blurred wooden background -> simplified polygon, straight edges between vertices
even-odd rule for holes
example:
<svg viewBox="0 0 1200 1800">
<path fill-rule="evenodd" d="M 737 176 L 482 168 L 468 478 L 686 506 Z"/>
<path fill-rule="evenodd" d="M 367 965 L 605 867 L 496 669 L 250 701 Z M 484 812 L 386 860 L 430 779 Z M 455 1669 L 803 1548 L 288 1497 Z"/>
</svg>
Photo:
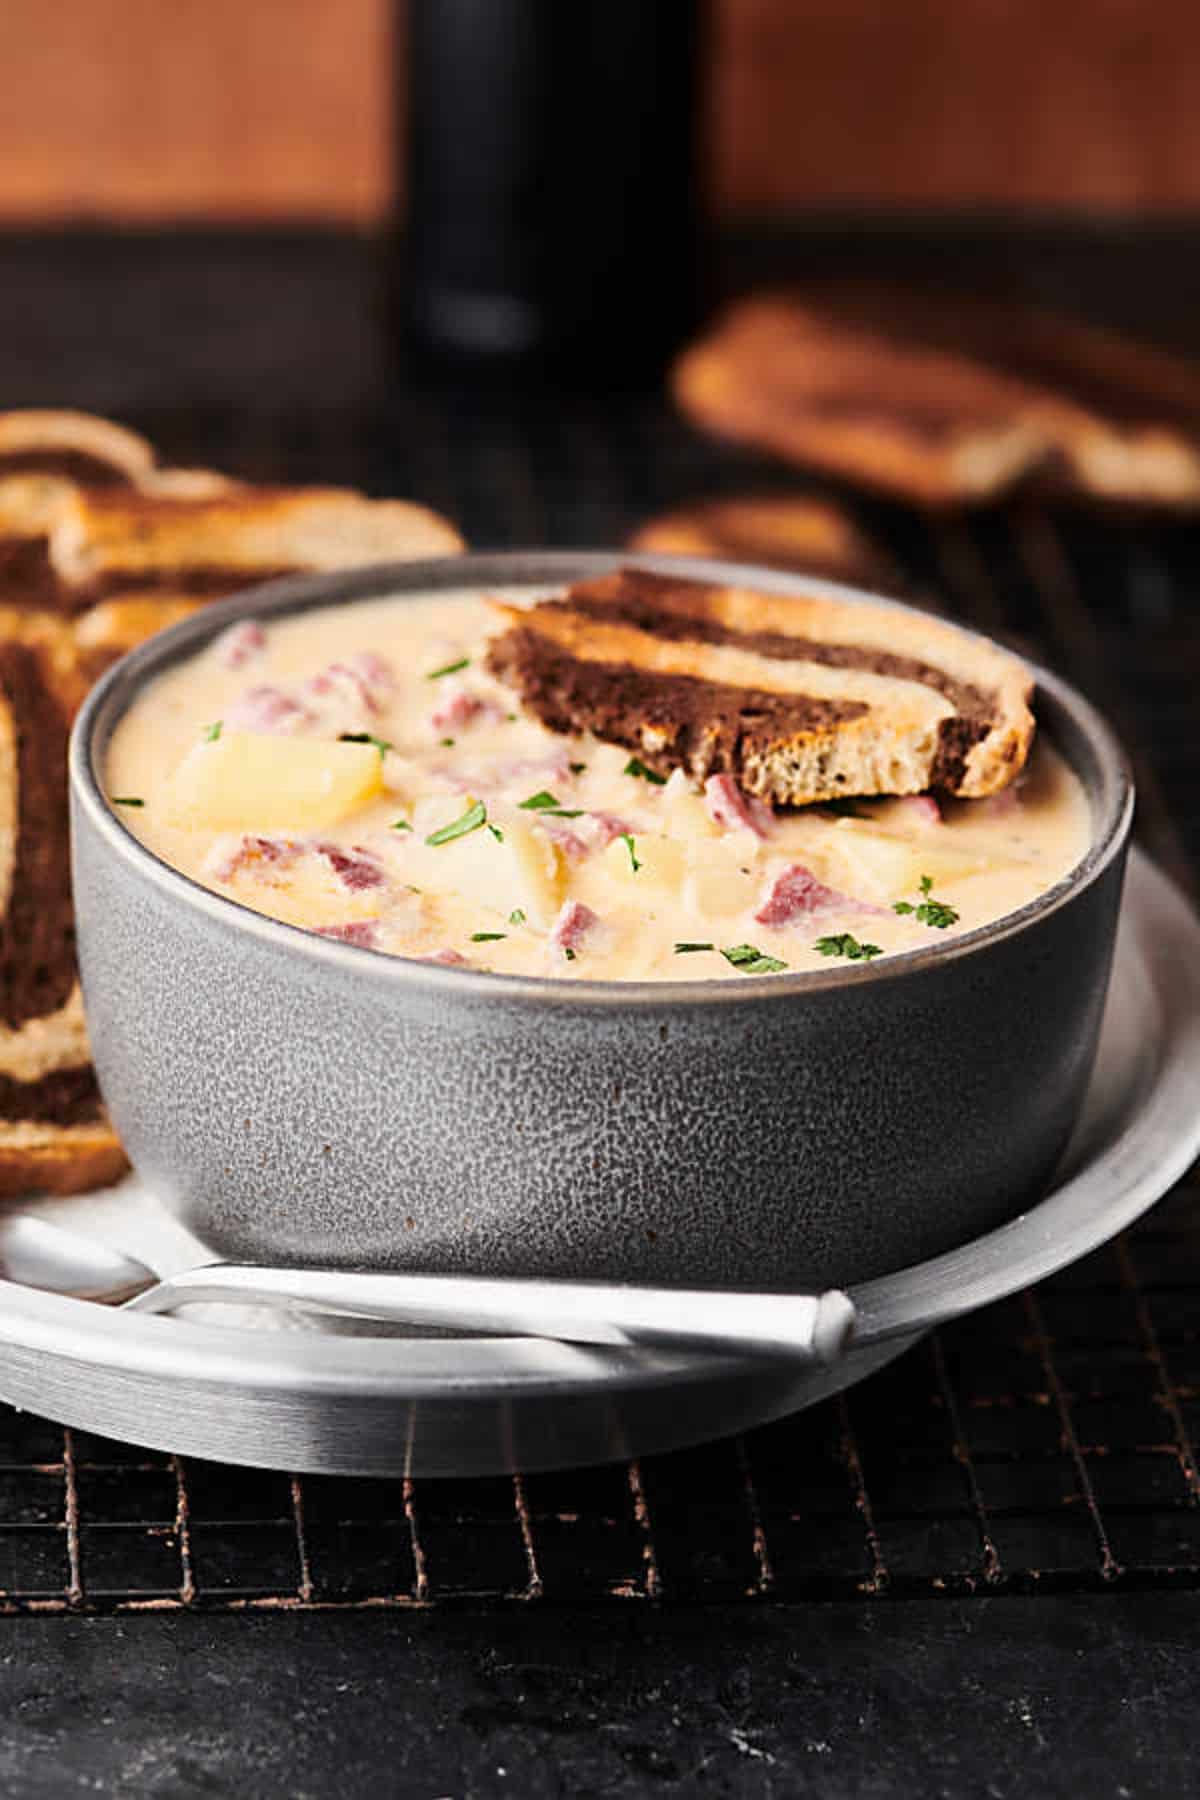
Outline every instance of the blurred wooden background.
<svg viewBox="0 0 1200 1800">
<path fill-rule="evenodd" d="M 1171 214 L 1200 206 L 1200 8 L 1181 0 L 795 0 L 714 0 L 711 82 L 711 193 L 725 213 L 821 207 L 1029 207 Z M 45 0 L 4 0 L 0 119 L 0 220 L 201 218 L 375 220 L 388 204 L 392 67 L 391 0 Z"/>
</svg>

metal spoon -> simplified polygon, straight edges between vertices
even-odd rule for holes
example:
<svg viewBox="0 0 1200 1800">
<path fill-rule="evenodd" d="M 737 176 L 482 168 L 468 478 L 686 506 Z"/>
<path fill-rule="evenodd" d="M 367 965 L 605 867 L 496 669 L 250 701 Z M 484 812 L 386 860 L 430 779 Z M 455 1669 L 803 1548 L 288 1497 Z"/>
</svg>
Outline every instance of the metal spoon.
<svg viewBox="0 0 1200 1800">
<path fill-rule="evenodd" d="M 664 1288 L 538 1279 L 276 1268 L 213 1263 L 161 1279 L 140 1260 L 40 1218 L 16 1213 L 0 1221 L 0 1272 L 9 1280 L 40 1289 L 153 1313 L 198 1301 L 305 1307 L 381 1321 L 624 1347 L 684 1348 L 830 1365 L 844 1353 L 854 1329 L 854 1305 L 840 1289 L 814 1295 Z"/>
</svg>

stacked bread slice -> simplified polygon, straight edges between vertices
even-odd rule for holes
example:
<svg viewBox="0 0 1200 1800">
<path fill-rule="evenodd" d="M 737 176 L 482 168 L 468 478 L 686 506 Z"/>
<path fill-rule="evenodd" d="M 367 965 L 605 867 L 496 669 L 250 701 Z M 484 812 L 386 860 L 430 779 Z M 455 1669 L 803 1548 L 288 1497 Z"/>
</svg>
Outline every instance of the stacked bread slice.
<svg viewBox="0 0 1200 1800">
<path fill-rule="evenodd" d="M 100 1097 L 90 1059 L 74 953 L 67 822 L 66 747 L 71 720 L 91 680 L 116 657 L 163 626 L 217 597 L 277 575 L 453 553 L 462 543 L 451 525 L 422 507 L 394 500 L 373 501 L 350 489 L 249 487 L 206 470 L 164 470 L 145 439 L 106 420 L 77 412 L 0 413 L 0 1195 L 33 1190 L 71 1192 L 112 1180 L 125 1161 Z"/>
<path fill-rule="evenodd" d="M 706 429 L 855 483 L 930 507 L 994 501 L 1016 485 L 1095 501 L 1189 509 L 1200 503 L 1200 376 L 1194 363 L 1178 354 L 1061 312 L 982 294 L 863 280 L 811 280 L 799 289 L 752 295 L 735 303 L 677 362 L 673 374 L 674 395 L 689 418 Z"/>
</svg>

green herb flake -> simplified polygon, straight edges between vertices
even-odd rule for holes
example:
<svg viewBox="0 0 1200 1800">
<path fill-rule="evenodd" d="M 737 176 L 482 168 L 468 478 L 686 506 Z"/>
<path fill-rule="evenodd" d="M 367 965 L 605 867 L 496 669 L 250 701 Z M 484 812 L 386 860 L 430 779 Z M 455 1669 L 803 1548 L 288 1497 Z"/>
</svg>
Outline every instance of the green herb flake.
<svg viewBox="0 0 1200 1800">
<path fill-rule="evenodd" d="M 520 810 L 530 810 L 550 816 L 569 819 L 580 817 L 583 809 L 565 809 L 553 794 L 543 789 L 519 803 Z"/>
<path fill-rule="evenodd" d="M 636 874 L 643 866 L 636 853 L 635 839 L 631 833 L 621 833 L 620 840 L 627 845 L 632 871 Z"/>
<path fill-rule="evenodd" d="M 426 679 L 431 680 L 436 680 L 459 672 L 466 668 L 470 665 L 471 658 L 465 655 L 428 673 Z"/>
<path fill-rule="evenodd" d="M 569 769 L 572 775 L 578 775 L 586 771 L 587 765 L 582 762 L 570 762 Z"/>
<path fill-rule="evenodd" d="M 202 740 L 212 742 L 218 740 L 222 733 L 223 721 L 219 719 L 202 728 Z"/>
<path fill-rule="evenodd" d="M 576 960 L 576 954 L 575 950 L 569 947 L 564 947 L 564 955 L 567 961 L 572 961 Z"/>
<path fill-rule="evenodd" d="M 469 941 L 473 943 L 482 943 L 503 940 L 507 934 L 498 932 L 479 931 L 471 934 Z"/>
<path fill-rule="evenodd" d="M 362 732 L 358 733 L 340 733 L 338 741 L 343 742 L 374 745 L 382 759 L 393 746 L 391 742 L 369 733 Z"/>
<path fill-rule="evenodd" d="M 713 951 L 715 947 L 713 943 L 687 942 L 675 942 L 674 949 L 674 954 L 683 954 Z"/>
<path fill-rule="evenodd" d="M 504 840 L 504 833 L 501 827 L 488 822 L 487 829 L 497 842 L 503 844 Z"/>
<path fill-rule="evenodd" d="M 509 914 L 509 923 L 513 925 L 519 925 L 525 923 L 527 915 L 522 908 L 516 908 Z"/>
<path fill-rule="evenodd" d="M 650 768 L 636 756 L 632 756 L 623 769 L 624 774 L 633 777 L 643 779 L 653 785 L 658 786 L 666 785 L 666 778 Z"/>
<path fill-rule="evenodd" d="M 721 954 L 739 971 L 746 974 L 762 974 L 779 972 L 786 969 L 788 965 L 783 961 L 760 951 L 757 947 L 747 944 L 743 944 L 721 949 Z"/>
<path fill-rule="evenodd" d="M 822 955 L 828 957 L 843 957 L 852 961 L 867 961 L 884 953 L 881 947 L 870 943 L 860 943 L 850 932 L 820 937 L 813 946 Z"/>
<path fill-rule="evenodd" d="M 135 796 L 114 796 L 109 797 L 113 805 L 137 808 L 144 808 L 145 802 L 143 798 Z"/>
<path fill-rule="evenodd" d="M 920 923 L 935 929 L 943 930 L 958 922 L 960 915 L 955 907 L 932 898 L 932 878 L 923 874 L 918 882 L 923 899 L 919 902 L 900 901 L 893 904 L 892 910 L 899 915 L 913 915 Z"/>
<path fill-rule="evenodd" d="M 411 832 L 413 828 L 410 822 L 403 818 L 399 818 L 393 822 L 390 828 L 396 831 L 406 832 Z"/>
<path fill-rule="evenodd" d="M 460 817 L 428 835 L 425 840 L 427 845 L 437 847 L 467 835 L 486 824 L 486 807 L 484 801 L 477 801 Z"/>
<path fill-rule="evenodd" d="M 454 747 L 456 741 L 453 737 L 443 737 L 440 741 L 441 747 Z"/>
</svg>

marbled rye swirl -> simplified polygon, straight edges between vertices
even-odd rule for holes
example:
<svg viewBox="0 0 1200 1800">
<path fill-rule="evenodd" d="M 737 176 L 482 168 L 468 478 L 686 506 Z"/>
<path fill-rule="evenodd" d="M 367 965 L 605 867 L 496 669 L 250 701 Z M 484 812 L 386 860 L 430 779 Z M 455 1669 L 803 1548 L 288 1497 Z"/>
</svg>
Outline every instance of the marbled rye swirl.
<svg viewBox="0 0 1200 1800">
<path fill-rule="evenodd" d="M 583 730 L 635 750 L 657 769 L 683 765 L 696 778 L 728 772 L 750 793 L 781 803 L 801 804 L 849 794 L 907 794 L 933 789 L 965 797 L 981 797 L 1005 787 L 1023 766 L 1033 734 L 1029 674 L 1015 657 L 938 620 L 866 604 L 852 607 L 825 598 L 783 598 L 627 570 L 583 584 L 530 610 L 509 610 L 510 628 L 491 648 L 490 670 L 517 690 L 525 706 L 554 731 Z"/>
</svg>

